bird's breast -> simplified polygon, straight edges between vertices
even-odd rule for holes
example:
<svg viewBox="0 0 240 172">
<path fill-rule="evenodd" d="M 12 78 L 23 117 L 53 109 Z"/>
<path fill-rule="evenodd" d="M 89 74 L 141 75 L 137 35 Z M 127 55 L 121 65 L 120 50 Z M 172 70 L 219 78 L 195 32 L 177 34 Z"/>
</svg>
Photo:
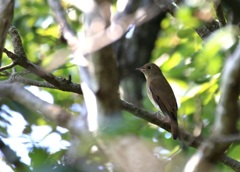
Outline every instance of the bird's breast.
<svg viewBox="0 0 240 172">
<path fill-rule="evenodd" d="M 160 112 L 160 113 L 164 115 L 158 104 L 154 101 L 152 94 L 151 90 L 150 92 L 150 87 L 148 85 L 150 84 L 146 83 L 146 88 L 148 97 L 151 102 Z"/>
</svg>

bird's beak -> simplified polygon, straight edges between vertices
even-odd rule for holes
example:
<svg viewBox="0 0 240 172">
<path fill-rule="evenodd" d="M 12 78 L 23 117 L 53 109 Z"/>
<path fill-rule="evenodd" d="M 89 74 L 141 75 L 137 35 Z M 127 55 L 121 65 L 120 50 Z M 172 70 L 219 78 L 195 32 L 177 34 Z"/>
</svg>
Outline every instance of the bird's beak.
<svg viewBox="0 0 240 172">
<path fill-rule="evenodd" d="M 141 67 L 135 69 L 139 71 L 142 72 L 143 70 L 143 68 Z"/>
</svg>

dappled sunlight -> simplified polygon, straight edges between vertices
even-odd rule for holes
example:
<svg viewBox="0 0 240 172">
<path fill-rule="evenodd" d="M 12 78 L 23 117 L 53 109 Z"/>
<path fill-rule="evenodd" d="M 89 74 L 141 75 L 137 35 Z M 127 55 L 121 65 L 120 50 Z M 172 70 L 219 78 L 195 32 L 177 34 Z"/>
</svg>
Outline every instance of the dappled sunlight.
<svg viewBox="0 0 240 172">
<path fill-rule="evenodd" d="M 43 90 L 39 89 L 39 87 L 33 86 L 29 86 L 25 88 L 34 94 L 34 95 L 47 102 L 53 104 L 54 102 L 53 96 L 48 92 Z"/>
</svg>

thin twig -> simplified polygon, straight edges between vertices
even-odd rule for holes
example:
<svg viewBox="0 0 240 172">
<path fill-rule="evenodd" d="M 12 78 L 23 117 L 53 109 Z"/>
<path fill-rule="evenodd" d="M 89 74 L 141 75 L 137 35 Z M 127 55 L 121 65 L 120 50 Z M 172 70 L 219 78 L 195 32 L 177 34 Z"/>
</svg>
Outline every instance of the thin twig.
<svg viewBox="0 0 240 172">
<path fill-rule="evenodd" d="M 34 80 L 21 76 L 21 74 L 17 73 L 12 73 L 10 76 L 9 80 L 12 82 L 17 82 L 25 84 L 23 85 L 28 85 L 42 87 L 54 89 L 58 89 L 56 87 L 51 84 L 47 82 Z"/>
<path fill-rule="evenodd" d="M 15 65 L 16 67 L 16 63 L 12 62 L 11 64 L 4 66 L 0 67 L 0 72 L 5 70 L 13 68 Z"/>
</svg>

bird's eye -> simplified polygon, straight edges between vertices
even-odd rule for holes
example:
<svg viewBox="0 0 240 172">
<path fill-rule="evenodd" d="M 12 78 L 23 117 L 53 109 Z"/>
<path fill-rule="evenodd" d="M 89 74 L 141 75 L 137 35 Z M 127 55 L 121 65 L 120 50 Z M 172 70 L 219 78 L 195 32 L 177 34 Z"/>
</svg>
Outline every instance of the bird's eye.
<svg viewBox="0 0 240 172">
<path fill-rule="evenodd" d="M 147 66 L 147 69 L 151 69 L 151 66 Z"/>
</svg>

